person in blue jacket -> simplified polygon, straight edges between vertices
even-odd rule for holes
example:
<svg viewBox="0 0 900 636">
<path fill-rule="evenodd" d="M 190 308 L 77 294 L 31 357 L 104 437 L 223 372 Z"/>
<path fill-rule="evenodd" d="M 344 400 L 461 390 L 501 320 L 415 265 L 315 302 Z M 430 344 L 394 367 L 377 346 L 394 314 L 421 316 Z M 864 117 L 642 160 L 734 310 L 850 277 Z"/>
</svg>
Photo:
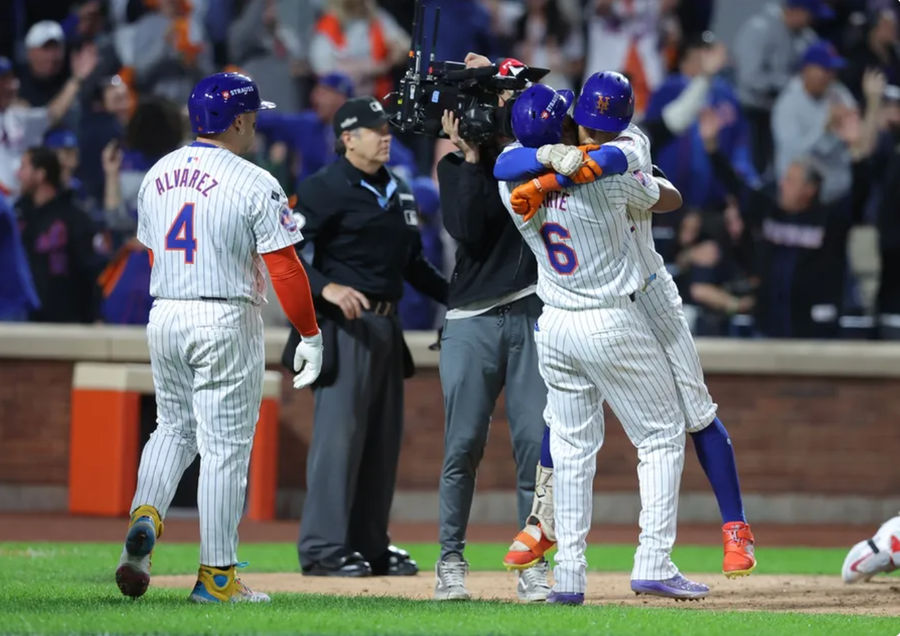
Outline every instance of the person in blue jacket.
<svg viewBox="0 0 900 636">
<path fill-rule="evenodd" d="M 686 131 L 665 143 L 654 147 L 654 161 L 667 175 L 682 194 L 685 207 L 718 208 L 724 205 L 725 190 L 716 179 L 695 121 Z M 751 159 L 748 125 L 741 111 L 735 91 L 725 79 L 714 75 L 706 80 L 706 107 L 714 109 L 725 124 L 719 133 L 719 147 L 723 155 L 729 159 L 737 173 L 750 183 L 758 183 L 758 176 Z M 678 72 L 669 75 L 651 97 L 645 119 L 649 122 L 663 118 L 663 109 L 682 94 L 694 78 L 702 75 L 702 57 L 704 50 L 713 44 L 707 35 L 693 38 L 684 43 L 680 51 Z"/>
<path fill-rule="evenodd" d="M 26 319 L 29 312 L 38 309 L 41 305 L 34 286 L 26 254 L 22 243 L 17 221 L 10 203 L 4 195 L 0 192 L 0 268 L 4 272 L 0 279 L 0 321 L 21 321 Z"/>
</svg>

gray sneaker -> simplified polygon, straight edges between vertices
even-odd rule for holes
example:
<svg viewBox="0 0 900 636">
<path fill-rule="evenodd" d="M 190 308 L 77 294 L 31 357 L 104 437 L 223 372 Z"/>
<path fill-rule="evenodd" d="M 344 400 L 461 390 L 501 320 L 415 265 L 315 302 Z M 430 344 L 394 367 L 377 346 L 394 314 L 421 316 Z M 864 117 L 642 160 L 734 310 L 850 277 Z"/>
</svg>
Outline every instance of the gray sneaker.
<svg viewBox="0 0 900 636">
<path fill-rule="evenodd" d="M 542 559 L 537 563 L 533 567 L 518 571 L 517 595 L 520 601 L 527 602 L 542 602 L 546 600 L 551 590 L 548 581 L 548 571 L 549 567 L 546 560 Z"/>
<path fill-rule="evenodd" d="M 450 554 L 443 560 L 437 562 L 435 567 L 436 579 L 434 600 L 470 600 L 470 595 L 465 586 L 465 578 L 468 572 L 468 564 L 459 554 Z"/>
</svg>

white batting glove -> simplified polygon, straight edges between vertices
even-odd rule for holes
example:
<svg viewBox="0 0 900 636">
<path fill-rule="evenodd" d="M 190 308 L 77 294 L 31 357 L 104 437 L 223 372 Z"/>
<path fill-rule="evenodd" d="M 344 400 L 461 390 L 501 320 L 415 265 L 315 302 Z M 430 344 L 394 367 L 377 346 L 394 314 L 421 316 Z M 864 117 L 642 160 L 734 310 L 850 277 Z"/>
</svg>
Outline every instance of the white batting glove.
<svg viewBox="0 0 900 636">
<path fill-rule="evenodd" d="M 563 144 L 549 144 L 540 147 L 537 152 L 537 159 L 543 165 L 552 169 L 559 174 L 567 176 L 571 175 L 582 166 L 583 158 L 583 153 L 576 147 Z"/>
<path fill-rule="evenodd" d="M 295 350 L 293 366 L 297 372 L 293 379 L 293 385 L 295 389 L 303 388 L 313 383 L 321 371 L 323 355 L 323 343 L 321 331 L 314 336 L 303 337 Z"/>
</svg>

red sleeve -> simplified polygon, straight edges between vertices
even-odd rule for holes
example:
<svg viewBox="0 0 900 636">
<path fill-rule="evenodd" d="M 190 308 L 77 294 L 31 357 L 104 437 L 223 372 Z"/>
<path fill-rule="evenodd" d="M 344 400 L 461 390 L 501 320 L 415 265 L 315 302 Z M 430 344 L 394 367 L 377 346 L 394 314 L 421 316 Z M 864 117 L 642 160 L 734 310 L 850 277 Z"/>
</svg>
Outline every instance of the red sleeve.
<svg viewBox="0 0 900 636">
<path fill-rule="evenodd" d="M 268 269 L 276 294 L 287 317 L 302 336 L 313 336 L 320 332 L 316 319 L 314 306 L 307 276 L 293 246 L 289 246 L 279 250 L 262 255 Z"/>
</svg>

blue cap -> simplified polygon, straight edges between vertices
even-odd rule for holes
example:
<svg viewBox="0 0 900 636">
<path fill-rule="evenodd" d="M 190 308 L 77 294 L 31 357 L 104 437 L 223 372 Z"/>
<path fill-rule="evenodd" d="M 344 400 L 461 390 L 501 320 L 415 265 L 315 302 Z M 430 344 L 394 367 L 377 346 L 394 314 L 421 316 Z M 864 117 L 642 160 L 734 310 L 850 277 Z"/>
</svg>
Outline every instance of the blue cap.
<svg viewBox="0 0 900 636">
<path fill-rule="evenodd" d="M 328 87 L 342 94 L 349 99 L 354 96 L 354 85 L 352 80 L 347 76 L 341 73 L 333 72 L 319 77 L 318 83 Z"/>
<path fill-rule="evenodd" d="M 827 20 L 835 17 L 834 11 L 822 0 L 786 0 L 785 5 L 792 8 L 796 8 L 805 9 L 811 13 L 814 18 Z"/>
<path fill-rule="evenodd" d="M 4 56 L 0 56 L 0 75 L 4 75 L 13 72 L 13 67 L 12 63 L 9 58 Z"/>
<path fill-rule="evenodd" d="M 43 146 L 53 149 L 68 148 L 78 147 L 78 141 L 74 132 L 68 129 L 56 129 L 47 132 L 44 137 Z"/>
<path fill-rule="evenodd" d="M 817 65 L 830 70 L 836 70 L 845 67 L 845 60 L 840 56 L 835 48 L 831 43 L 824 40 L 819 40 L 810 45 L 804 54 L 801 63 L 801 68 L 810 65 Z"/>
</svg>

